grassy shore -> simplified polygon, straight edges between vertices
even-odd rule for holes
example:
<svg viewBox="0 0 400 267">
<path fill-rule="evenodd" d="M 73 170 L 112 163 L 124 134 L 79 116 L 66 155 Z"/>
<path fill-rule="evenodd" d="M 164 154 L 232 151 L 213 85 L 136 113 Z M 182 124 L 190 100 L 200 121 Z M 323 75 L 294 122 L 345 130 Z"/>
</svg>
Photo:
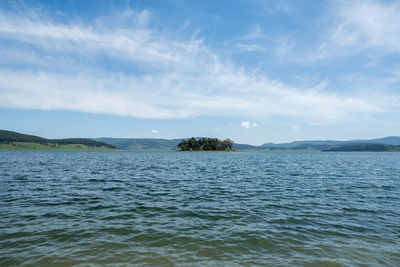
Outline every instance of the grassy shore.
<svg viewBox="0 0 400 267">
<path fill-rule="evenodd" d="M 96 146 L 89 146 L 81 144 L 68 144 L 62 145 L 48 144 L 42 144 L 30 142 L 12 142 L 10 143 L 4 143 L 0 144 L 0 150 L 117 150 L 115 149 L 111 149 L 104 146 L 94 147 Z"/>
</svg>

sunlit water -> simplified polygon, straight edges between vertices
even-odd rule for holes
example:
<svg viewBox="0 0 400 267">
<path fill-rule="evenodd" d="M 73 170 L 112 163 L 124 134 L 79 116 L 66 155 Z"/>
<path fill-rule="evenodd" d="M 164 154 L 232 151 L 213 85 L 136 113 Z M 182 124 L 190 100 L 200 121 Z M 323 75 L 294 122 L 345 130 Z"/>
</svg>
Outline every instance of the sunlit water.
<svg viewBox="0 0 400 267">
<path fill-rule="evenodd" d="M 219 153 L 52 151 L 0 151 L 0 266 L 92 265 L 237 266 L 249 265 L 278 266 L 296 265 L 305 266 L 400 266 L 400 153 Z"/>
</svg>

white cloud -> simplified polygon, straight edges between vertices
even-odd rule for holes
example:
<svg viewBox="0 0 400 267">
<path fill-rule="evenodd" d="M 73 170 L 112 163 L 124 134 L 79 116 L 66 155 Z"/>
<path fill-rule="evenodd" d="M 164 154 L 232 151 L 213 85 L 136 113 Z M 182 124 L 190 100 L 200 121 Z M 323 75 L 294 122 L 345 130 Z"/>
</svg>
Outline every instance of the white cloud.
<svg viewBox="0 0 400 267">
<path fill-rule="evenodd" d="M 250 127 L 250 122 L 249 121 L 245 121 L 243 122 L 239 125 L 243 128 L 249 129 Z"/>
<path fill-rule="evenodd" d="M 159 133 L 161 131 L 154 129 L 150 131 L 153 133 Z"/>
<path fill-rule="evenodd" d="M 248 121 L 245 121 L 243 122 L 239 125 L 243 128 L 249 129 L 251 127 L 257 127 L 260 125 L 257 123 L 252 123 Z"/>
<path fill-rule="evenodd" d="M 249 129 L 251 127 L 257 127 L 260 125 L 257 123 L 252 123 L 248 121 L 243 121 L 245 122 L 240 123 L 240 127 L 247 129 Z"/>
<path fill-rule="evenodd" d="M 92 25 L 57 23 L 43 16 L 23 17 L 12 14 L 0 13 L 0 38 L 16 45 L 0 48 L 0 54 L 13 55 L 7 59 L 19 64 L 20 68 L 8 69 L 0 63 L 0 106 L 7 107 L 33 109 L 59 109 L 147 118 L 177 118 L 208 115 L 228 116 L 245 115 L 262 117 L 274 115 L 281 115 L 297 117 L 309 121 L 318 121 L 343 120 L 359 115 L 386 111 L 398 105 L 398 98 L 372 95 L 367 97 L 339 95 L 319 89 L 294 87 L 242 68 L 223 58 L 203 44 L 202 40 L 192 37 L 186 40 L 179 36 L 168 35 L 147 26 L 150 16 L 145 11 L 123 15 L 136 17 L 137 23 L 130 27 L 99 22 Z M 101 64 L 103 57 L 113 63 L 130 66 L 121 70 L 111 70 Z M 252 38 L 261 34 L 261 29 L 257 26 Z M 30 55 L 24 59 L 17 55 Z M 33 67 L 25 69 L 26 64 Z M 247 128 L 252 125 L 248 121 Z"/>
</svg>

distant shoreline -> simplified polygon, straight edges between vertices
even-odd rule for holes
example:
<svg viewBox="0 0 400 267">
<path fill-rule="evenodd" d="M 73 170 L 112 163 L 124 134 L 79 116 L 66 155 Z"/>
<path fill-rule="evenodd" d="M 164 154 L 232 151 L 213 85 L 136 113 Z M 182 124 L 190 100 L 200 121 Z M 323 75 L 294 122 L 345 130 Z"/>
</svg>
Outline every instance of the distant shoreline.
<svg viewBox="0 0 400 267">
<path fill-rule="evenodd" d="M 118 149 L 114 149 L 103 146 L 96 147 L 92 146 L 88 146 L 80 144 L 76 144 L 56 145 L 42 144 L 27 142 L 13 142 L 9 143 L 4 143 L 0 144 L 0 150 L 42 150 L 42 151 L 46 150 L 61 151 L 59 150 L 70 151 L 76 150 L 85 151 L 118 151 Z"/>
<path fill-rule="evenodd" d="M 87 151 L 91 150 L 98 151 L 106 150 L 113 151 L 119 150 L 124 151 L 162 151 L 171 152 L 185 150 L 185 152 L 299 152 L 303 153 L 310 152 L 400 152 L 400 137 L 396 136 L 390 136 L 382 138 L 366 140 L 338 141 L 330 140 L 296 141 L 289 143 L 282 143 L 278 144 L 270 143 L 265 143 L 258 146 L 235 143 L 229 139 L 221 140 L 214 138 L 196 137 L 180 139 L 138 138 L 109 138 L 105 137 L 97 138 L 78 138 L 56 139 L 48 139 L 36 136 L 23 134 L 6 130 L 0 130 L 0 150 L 80 150 Z M 188 141 L 191 141 L 193 146 L 191 148 Z M 185 146 L 185 141 L 189 146 Z"/>
</svg>

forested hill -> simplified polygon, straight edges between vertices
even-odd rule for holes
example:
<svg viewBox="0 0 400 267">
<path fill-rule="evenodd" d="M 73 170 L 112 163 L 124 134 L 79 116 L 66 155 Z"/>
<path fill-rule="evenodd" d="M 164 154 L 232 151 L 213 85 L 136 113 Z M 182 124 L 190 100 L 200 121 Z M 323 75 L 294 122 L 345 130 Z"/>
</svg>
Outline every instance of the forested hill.
<svg viewBox="0 0 400 267">
<path fill-rule="evenodd" d="M 179 149 L 177 146 L 183 139 L 165 139 L 143 138 L 93 138 L 89 139 L 83 138 L 55 139 L 48 139 L 36 136 L 23 134 L 4 130 L 0 130 L 0 149 L 65 149 L 88 150 L 92 149 L 103 150 L 114 149 L 144 151 L 142 150 L 171 151 Z M 321 150 L 330 151 L 397 151 L 400 144 L 400 137 L 393 136 L 383 138 L 367 140 L 339 141 L 298 141 L 290 143 L 275 144 L 267 143 L 261 146 L 255 146 L 243 144 L 233 144 L 232 149 L 242 151 L 323 151 Z M 202 137 L 195 137 L 199 141 Z M 377 144 L 374 146 L 370 145 Z"/>
<path fill-rule="evenodd" d="M 321 150 L 324 152 L 400 152 L 400 146 L 396 146 L 384 144 L 376 144 L 373 143 L 369 144 L 353 144 L 341 146 L 334 147 L 326 150 Z"/>
<path fill-rule="evenodd" d="M 400 143 L 400 137 L 394 137 L 387 137 L 378 139 L 347 141 L 298 141 L 290 143 L 276 144 L 268 143 L 261 146 L 257 146 L 242 144 L 233 144 L 232 149 L 240 151 L 316 151 L 329 150 L 333 151 L 337 148 L 346 145 L 354 145 L 377 144 L 374 149 L 372 146 L 364 146 L 364 149 L 371 151 L 379 151 L 379 144 L 382 144 L 395 146 Z M 145 150 L 166 151 L 171 151 L 179 149 L 177 146 L 183 139 L 164 139 L 142 138 L 103 138 L 94 138 L 93 140 L 101 141 L 113 145 L 122 150 L 130 150 L 141 151 Z M 383 151 L 396 151 L 391 147 L 387 147 L 386 150 L 380 150 Z M 355 151 L 362 151 L 362 149 L 354 147 Z M 202 137 L 195 137 L 196 141 L 202 139 Z M 189 140 L 189 137 L 184 139 Z"/>
<path fill-rule="evenodd" d="M 303 149 L 307 148 L 314 149 L 323 149 L 321 150 L 329 149 L 335 147 L 348 145 L 359 144 L 384 144 L 389 145 L 396 146 L 400 145 L 400 137 L 396 136 L 391 136 L 387 137 L 374 139 L 362 140 L 336 141 L 338 140 L 322 140 L 300 141 L 296 141 L 288 143 L 264 143 L 261 147 L 273 149 L 279 148 L 280 149 Z"/>
<path fill-rule="evenodd" d="M 144 138 L 115 138 L 102 137 L 98 138 L 93 138 L 92 140 L 100 141 L 106 143 L 113 145 L 119 149 L 124 150 L 133 150 L 137 151 L 146 150 L 169 151 L 177 149 L 177 146 L 182 139 L 166 139 Z"/>
<path fill-rule="evenodd" d="M 48 139 L 36 136 L 23 134 L 11 131 L 4 130 L 0 130 L 0 148 L 5 149 L 84 149 L 82 150 L 91 149 L 116 149 L 116 147 L 112 145 L 102 142 L 84 138 L 53 139 Z"/>
</svg>

